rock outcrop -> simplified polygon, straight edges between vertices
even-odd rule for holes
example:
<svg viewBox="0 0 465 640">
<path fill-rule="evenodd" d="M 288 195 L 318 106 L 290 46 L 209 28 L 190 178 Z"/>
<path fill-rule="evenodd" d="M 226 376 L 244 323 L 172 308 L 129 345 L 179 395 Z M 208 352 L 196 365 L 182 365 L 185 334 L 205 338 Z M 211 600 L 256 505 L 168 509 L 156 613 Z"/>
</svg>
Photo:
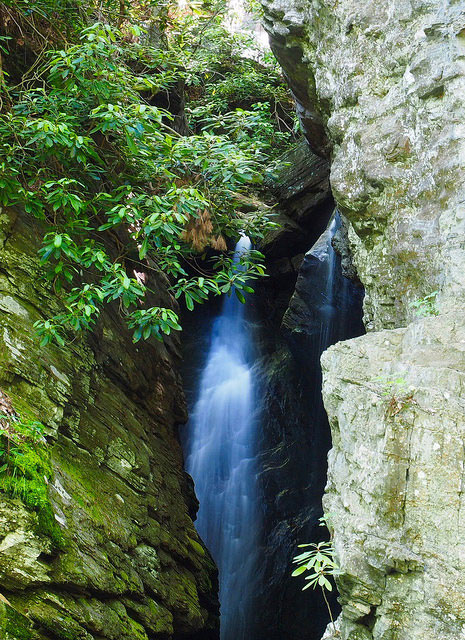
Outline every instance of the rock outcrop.
<svg viewBox="0 0 465 640">
<path fill-rule="evenodd" d="M 266 180 L 266 190 L 273 207 L 274 221 L 279 225 L 267 233 L 259 248 L 265 254 L 268 278 L 264 283 L 258 283 L 259 305 L 262 309 L 260 315 L 265 323 L 265 331 L 274 334 L 281 321 L 295 286 L 298 273 L 305 254 L 325 229 L 334 208 L 329 182 L 329 166 L 327 161 L 315 155 L 309 148 L 304 137 L 281 156 L 282 163 L 276 174 Z M 268 325 L 265 319 L 271 320 L 273 328 Z"/>
<path fill-rule="evenodd" d="M 367 329 L 399 326 L 412 317 L 408 302 L 441 286 L 441 297 L 447 306 L 454 302 L 457 308 L 463 303 L 465 287 L 463 268 L 464 252 L 460 231 L 463 224 L 462 187 L 464 136 L 461 124 L 464 110 L 461 97 L 465 88 L 463 65 L 465 16 L 461 2 L 444 3 L 436 0 L 413 3 L 408 0 L 397 0 L 384 5 L 374 1 L 357 3 L 352 0 L 285 3 L 276 0 L 263 3 L 273 46 L 280 60 L 292 54 L 293 60 L 287 71 L 292 88 L 301 82 L 300 64 L 306 68 L 306 92 L 302 108 L 309 104 L 318 111 L 332 149 L 331 184 L 338 206 L 351 222 L 351 242 L 356 265 L 367 292 L 365 308 Z"/>
<path fill-rule="evenodd" d="M 342 611 L 338 624 L 343 640 L 418 640 L 434 636 L 446 640 L 458 640 L 465 632 L 463 523 L 462 510 L 465 423 L 462 395 L 465 362 L 463 306 L 465 296 L 464 173 L 465 8 L 462 2 L 394 0 L 390 2 L 343 0 L 263 0 L 266 28 L 291 85 L 311 146 L 323 156 L 331 155 L 331 185 L 337 205 L 349 222 L 348 237 L 357 274 L 367 291 L 364 306 L 367 335 L 330 348 L 323 358 L 325 403 L 333 433 L 333 448 L 329 457 L 329 479 L 325 504 L 332 516 L 337 554 L 344 574 L 340 580 Z"/>
<path fill-rule="evenodd" d="M 268 261 L 283 259 L 291 261 L 294 257 L 305 253 L 324 229 L 334 207 L 329 182 L 329 167 L 328 162 L 312 153 L 303 137 L 280 157 L 281 164 L 277 173 L 266 181 L 267 190 L 273 195 L 277 202 L 277 211 L 276 222 L 280 225 L 268 233 L 261 247 Z"/>
<path fill-rule="evenodd" d="M 192 524 L 197 502 L 182 466 L 182 457 L 177 435 L 177 423 L 186 420 L 184 397 L 178 373 L 177 340 L 135 347 L 117 309 L 105 313 L 96 333 L 78 338 L 64 347 L 39 347 L 32 324 L 44 314 L 53 314 L 58 302 L 37 258 L 39 234 L 34 222 L 12 210 L 2 210 L 0 218 L 0 389 L 7 393 L 16 412 L 21 416 L 31 416 L 44 423 L 53 472 L 47 480 L 50 500 L 62 540 L 59 547 L 40 528 L 36 511 L 27 509 L 22 502 L 0 492 L 0 636 L 6 640 L 83 640 L 214 639 L 218 637 L 218 607 L 216 599 L 216 571 Z M 158 283 L 161 298 L 166 297 L 163 281 Z"/>
<path fill-rule="evenodd" d="M 334 528 L 337 553 L 344 574 L 339 582 L 343 611 L 341 623 L 343 638 L 384 640 L 388 638 L 420 640 L 434 636 L 446 640 L 456 640 L 464 635 L 465 623 L 464 464 L 465 400 L 463 396 L 465 377 L 465 328 L 462 321 L 450 316 L 419 319 L 405 328 L 374 333 L 331 347 L 323 356 L 324 398 L 332 429 L 333 447 L 329 455 L 329 476 L 324 503 Z"/>
</svg>

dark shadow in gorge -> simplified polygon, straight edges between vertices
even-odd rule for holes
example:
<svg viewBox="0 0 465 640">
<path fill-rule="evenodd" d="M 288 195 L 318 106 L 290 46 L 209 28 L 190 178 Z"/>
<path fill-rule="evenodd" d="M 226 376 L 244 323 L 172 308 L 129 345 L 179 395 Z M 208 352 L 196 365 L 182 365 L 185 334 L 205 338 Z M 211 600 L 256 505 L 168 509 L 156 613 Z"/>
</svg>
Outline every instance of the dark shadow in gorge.
<svg viewBox="0 0 465 640">
<path fill-rule="evenodd" d="M 267 257 L 270 277 L 258 284 L 255 295 L 249 297 L 247 315 L 255 344 L 255 374 L 259 380 L 257 389 L 259 482 L 262 498 L 259 561 L 254 583 L 255 600 L 253 624 L 246 638 L 236 640 L 319 640 L 329 618 L 321 593 L 310 590 L 302 593 L 303 578 L 290 578 L 292 563 L 298 544 L 321 539 L 325 532 L 318 525 L 327 470 L 327 453 L 330 447 L 330 432 L 321 397 L 321 374 L 319 358 L 324 346 L 363 333 L 361 314 L 363 289 L 342 276 L 341 260 L 333 251 L 326 238 L 317 251 L 303 256 L 302 252 L 312 246 L 326 227 L 334 206 L 329 190 L 327 166 L 301 148 L 284 176 L 279 177 L 274 194 L 279 200 L 281 229 L 263 249 Z M 215 300 L 183 318 L 184 334 L 184 379 L 188 404 L 192 407 L 196 397 L 199 375 L 207 356 L 212 324 L 222 305 L 220 300 Z M 322 257 L 326 247 L 331 255 L 331 269 Z M 333 596 L 334 613 L 338 606 Z"/>
<path fill-rule="evenodd" d="M 321 372 L 319 360 L 321 353 L 327 345 L 362 334 L 364 330 L 361 317 L 363 289 L 342 275 L 340 257 L 329 247 L 331 266 L 321 258 L 328 246 L 326 237 L 303 261 L 292 298 L 279 329 L 269 311 L 274 297 L 272 283 L 265 284 L 258 297 L 263 319 L 258 328 L 262 396 L 261 437 L 261 487 L 263 498 L 263 542 L 260 578 L 261 590 L 257 592 L 255 640 L 319 640 L 330 617 L 320 591 L 308 590 L 302 593 L 303 578 L 291 578 L 291 562 L 299 544 L 318 541 L 324 537 L 325 529 L 319 527 L 319 519 L 322 514 L 321 501 L 327 476 L 327 453 L 331 445 L 330 431 L 321 396 Z M 334 614 L 339 611 L 334 594 L 331 599 Z"/>
</svg>

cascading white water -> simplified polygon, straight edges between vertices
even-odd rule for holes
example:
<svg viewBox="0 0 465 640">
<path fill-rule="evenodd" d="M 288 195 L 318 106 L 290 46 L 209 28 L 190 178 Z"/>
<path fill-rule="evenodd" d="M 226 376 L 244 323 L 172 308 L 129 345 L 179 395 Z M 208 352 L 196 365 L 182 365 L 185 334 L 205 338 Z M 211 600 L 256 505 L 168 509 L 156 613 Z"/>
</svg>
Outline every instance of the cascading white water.
<svg viewBox="0 0 465 640">
<path fill-rule="evenodd" d="M 319 316 L 320 324 L 318 352 L 317 358 L 331 343 L 331 335 L 333 322 L 336 310 L 334 306 L 335 288 L 335 273 L 337 258 L 336 253 L 332 245 L 332 239 L 338 225 L 338 219 L 335 214 L 327 228 L 318 241 L 310 250 L 307 255 L 312 256 L 320 261 L 321 267 L 318 271 L 316 286 L 321 288 L 322 300 L 320 305 L 314 309 Z"/>
<path fill-rule="evenodd" d="M 197 530 L 210 551 L 219 569 L 221 616 L 221 640 L 249 640 L 250 608 L 253 586 L 253 572 L 257 552 L 258 518 L 254 410 L 254 384 L 250 360 L 251 351 L 250 336 L 244 316 L 244 307 L 234 294 L 224 300 L 222 313 L 214 322 L 210 347 L 205 366 L 201 374 L 199 391 L 185 435 L 186 469 L 194 479 L 196 492 L 200 505 L 196 523 Z M 250 249 L 250 240 L 243 236 L 236 246 L 235 259 L 237 264 L 241 253 Z"/>
</svg>

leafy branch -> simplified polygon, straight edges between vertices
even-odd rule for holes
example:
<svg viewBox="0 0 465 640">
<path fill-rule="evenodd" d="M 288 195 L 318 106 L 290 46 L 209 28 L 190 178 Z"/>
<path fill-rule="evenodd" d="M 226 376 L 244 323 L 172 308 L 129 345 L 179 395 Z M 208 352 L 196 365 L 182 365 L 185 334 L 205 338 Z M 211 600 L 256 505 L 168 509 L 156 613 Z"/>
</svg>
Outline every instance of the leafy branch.
<svg viewBox="0 0 465 640">
<path fill-rule="evenodd" d="M 50 48 L 37 72 L 40 82 L 14 87 L 12 108 L 0 115 L 0 204 L 19 207 L 43 221 L 47 228 L 39 255 L 56 292 L 63 300 L 63 310 L 53 317 L 35 323 L 42 345 L 54 341 L 63 346 L 70 332 L 92 329 L 105 305 L 116 301 L 136 341 L 153 337 L 160 339 L 181 328 L 175 310 L 150 305 L 148 295 L 157 281 L 154 272 L 167 275 L 173 297 L 183 299 L 188 309 L 215 295 L 234 293 L 243 302 L 245 293 L 253 291 L 251 281 L 264 275 L 263 256 L 255 250 L 245 256 L 241 270 L 237 271 L 227 247 L 243 229 L 256 241 L 273 225 L 271 212 L 262 211 L 241 213 L 240 200 L 242 194 L 262 181 L 261 165 L 271 154 L 275 132 L 267 120 L 264 104 L 250 112 L 237 110 L 217 121 L 212 113 L 197 127 L 196 135 L 182 136 L 169 125 L 174 117 L 165 109 L 150 104 L 153 96 L 187 77 L 170 48 L 165 54 L 143 42 L 143 30 L 126 23 L 130 11 L 123 22 L 125 31 L 102 22 L 81 29 L 78 44 L 67 44 L 61 49 Z M 205 256 L 207 252 L 217 254 L 206 267 L 206 276 L 192 276 L 188 265 L 192 257 Z"/>
<path fill-rule="evenodd" d="M 305 548 L 308 550 L 294 557 L 293 563 L 298 565 L 296 569 L 291 573 L 293 577 L 299 576 L 305 574 L 305 579 L 307 583 L 302 589 L 303 591 L 310 588 L 320 588 L 328 611 L 335 635 L 339 634 L 335 627 L 335 623 L 332 612 L 326 593 L 332 591 L 333 587 L 331 580 L 342 573 L 335 559 L 335 552 L 333 540 L 314 543 L 310 543 L 298 545 L 299 548 Z M 327 526 L 327 515 L 320 518 L 320 526 Z"/>
</svg>

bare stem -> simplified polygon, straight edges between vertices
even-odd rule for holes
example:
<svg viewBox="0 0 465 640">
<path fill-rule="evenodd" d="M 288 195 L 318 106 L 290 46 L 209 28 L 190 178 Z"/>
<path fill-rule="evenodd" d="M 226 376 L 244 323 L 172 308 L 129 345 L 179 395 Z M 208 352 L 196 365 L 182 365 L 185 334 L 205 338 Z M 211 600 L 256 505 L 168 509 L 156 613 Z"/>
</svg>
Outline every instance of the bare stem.
<svg viewBox="0 0 465 640">
<path fill-rule="evenodd" d="M 327 598 L 325 590 L 322 585 L 322 588 L 321 586 L 323 596 L 328 610 L 330 618 L 333 628 L 334 634 L 338 636 L 337 631 L 335 626 L 335 622 L 333 617 L 331 608 Z"/>
</svg>

